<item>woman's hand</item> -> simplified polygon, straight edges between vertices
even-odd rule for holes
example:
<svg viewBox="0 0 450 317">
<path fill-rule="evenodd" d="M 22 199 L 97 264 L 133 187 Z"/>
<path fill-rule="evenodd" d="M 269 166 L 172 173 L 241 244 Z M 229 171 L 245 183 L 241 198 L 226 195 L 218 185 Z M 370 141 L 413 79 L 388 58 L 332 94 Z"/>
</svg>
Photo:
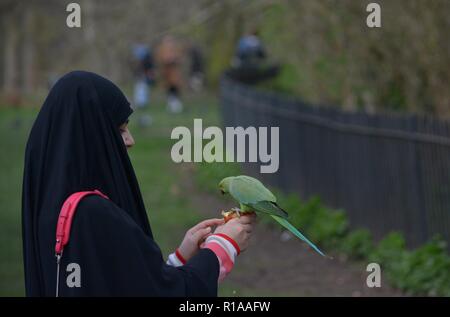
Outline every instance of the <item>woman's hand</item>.
<svg viewBox="0 0 450 317">
<path fill-rule="evenodd" d="M 182 257 L 187 261 L 195 255 L 199 249 L 200 245 L 212 231 L 212 226 L 219 226 L 224 224 L 224 219 L 209 219 L 201 222 L 187 231 L 183 240 L 178 250 Z"/>
<path fill-rule="evenodd" d="M 239 217 L 230 220 L 226 223 L 216 228 L 214 234 L 220 233 L 226 235 L 235 241 L 238 245 L 241 251 L 243 251 L 247 248 L 251 233 L 256 220 L 256 213 L 247 213 Z"/>
</svg>

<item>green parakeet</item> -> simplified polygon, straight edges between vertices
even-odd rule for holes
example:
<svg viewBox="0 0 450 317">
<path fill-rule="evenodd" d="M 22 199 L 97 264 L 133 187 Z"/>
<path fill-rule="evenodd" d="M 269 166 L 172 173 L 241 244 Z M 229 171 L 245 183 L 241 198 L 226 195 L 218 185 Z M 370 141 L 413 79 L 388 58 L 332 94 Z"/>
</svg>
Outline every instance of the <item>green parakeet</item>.
<svg viewBox="0 0 450 317">
<path fill-rule="evenodd" d="M 288 216 L 287 212 L 278 206 L 276 202 L 276 198 L 271 191 L 266 188 L 259 180 L 245 175 L 226 177 L 219 184 L 219 188 L 223 194 L 229 193 L 240 205 L 240 210 L 232 210 L 223 214 L 226 220 L 230 217 L 230 214 L 238 213 L 253 212 L 267 214 L 269 215 L 288 230 L 296 236 L 307 243 L 316 251 L 323 256 L 325 256 L 322 251 L 309 240 L 287 220 Z"/>
</svg>

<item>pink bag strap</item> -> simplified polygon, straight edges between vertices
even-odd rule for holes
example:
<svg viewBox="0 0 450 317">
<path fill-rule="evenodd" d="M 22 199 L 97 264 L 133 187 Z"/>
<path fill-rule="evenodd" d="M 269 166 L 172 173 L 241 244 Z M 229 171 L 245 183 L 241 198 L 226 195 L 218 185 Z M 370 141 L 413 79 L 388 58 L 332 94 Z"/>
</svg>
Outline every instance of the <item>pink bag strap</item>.
<svg viewBox="0 0 450 317">
<path fill-rule="evenodd" d="M 92 191 L 83 191 L 74 193 L 67 198 L 62 207 L 59 215 L 57 223 L 56 236 L 56 241 L 55 250 L 56 256 L 61 256 L 62 253 L 65 246 L 68 242 L 70 237 L 70 233 L 72 221 L 78 204 L 84 196 L 93 195 L 98 195 L 106 199 L 110 199 L 98 190 L 94 190 Z"/>
</svg>

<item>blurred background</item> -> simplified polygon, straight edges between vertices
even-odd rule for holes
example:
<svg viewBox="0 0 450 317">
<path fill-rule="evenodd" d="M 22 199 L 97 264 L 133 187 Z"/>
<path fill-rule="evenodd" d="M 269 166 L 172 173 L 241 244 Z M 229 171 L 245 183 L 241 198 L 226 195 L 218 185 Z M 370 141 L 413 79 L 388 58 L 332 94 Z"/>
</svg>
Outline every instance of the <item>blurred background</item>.
<svg viewBox="0 0 450 317">
<path fill-rule="evenodd" d="M 277 1 L 147 0 L 80 0 L 81 28 L 70 28 L 66 25 L 68 1 L 46 0 L 0 0 L 0 206 L 0 296 L 24 296 L 21 230 L 21 192 L 24 148 L 32 123 L 50 88 L 66 72 L 80 69 L 96 72 L 112 80 L 124 90 L 135 110 L 130 125 L 137 144 L 130 152 L 156 238 L 166 256 L 177 247 L 188 228 L 206 217 L 213 217 L 234 204 L 218 195 L 217 184 L 222 177 L 244 173 L 259 177 L 276 191 L 280 205 L 289 211 L 293 223 L 333 256 L 333 260 L 320 258 L 291 236 L 261 219 L 249 250 L 239 257 L 234 271 L 220 289 L 221 296 L 403 296 L 413 295 L 450 296 L 450 120 L 450 40 L 450 2 L 446 0 L 417 0 L 373 1 L 381 5 L 381 28 L 369 28 L 366 24 L 368 1 L 332 0 Z M 203 118 L 203 126 L 280 126 L 280 169 L 274 174 L 259 175 L 259 164 L 210 163 L 173 163 L 170 157 L 172 128 L 180 125 L 192 127 L 193 118 Z M 366 267 L 369 262 L 381 263 L 382 288 L 368 288 Z"/>
</svg>

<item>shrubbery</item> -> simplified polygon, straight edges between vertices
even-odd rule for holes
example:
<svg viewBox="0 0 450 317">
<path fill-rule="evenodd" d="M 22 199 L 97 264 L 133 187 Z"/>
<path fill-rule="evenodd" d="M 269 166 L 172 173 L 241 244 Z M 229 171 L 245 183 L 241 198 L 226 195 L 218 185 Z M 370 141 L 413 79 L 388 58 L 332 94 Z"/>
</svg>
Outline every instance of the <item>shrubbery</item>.
<svg viewBox="0 0 450 317">
<path fill-rule="evenodd" d="M 335 211 L 325 207 L 317 196 L 305 202 L 292 195 L 284 197 L 278 193 L 280 205 L 290 211 L 290 218 L 294 226 L 302 229 L 311 239 L 327 250 L 344 254 L 353 260 L 366 260 L 379 263 L 383 272 L 392 286 L 412 295 L 450 296 L 450 257 L 447 252 L 445 241 L 437 238 L 414 250 L 408 250 L 402 235 L 396 232 L 388 235 L 376 245 L 369 230 L 365 229 L 359 229 L 351 230 L 348 223 L 345 212 L 339 210 Z"/>
<path fill-rule="evenodd" d="M 355 230 L 348 232 L 346 236 L 343 239 L 339 246 L 339 251 L 349 256 L 351 259 L 360 260 L 368 258 L 370 254 L 374 251 L 375 247 L 372 239 L 372 235 L 369 230 L 365 229 L 355 229 Z"/>
<path fill-rule="evenodd" d="M 330 213 L 321 203 L 319 198 L 315 197 L 305 203 L 301 202 L 297 195 L 290 195 L 286 197 L 282 197 L 285 196 L 277 192 L 277 197 L 280 197 L 279 202 L 281 203 L 283 208 L 289 211 L 289 219 L 292 224 L 308 233 L 308 237 L 313 241 L 326 248 L 330 248 L 335 247 L 345 234 L 348 229 L 348 223 L 343 211 L 337 211 Z"/>
<path fill-rule="evenodd" d="M 355 260 L 361 260 L 379 263 L 387 279 L 392 286 L 412 295 L 450 296 L 450 257 L 446 250 L 446 242 L 436 237 L 426 244 L 414 250 L 407 250 L 403 236 L 399 233 L 393 232 L 377 243 L 375 243 L 369 230 L 365 229 L 351 229 L 344 211 L 328 209 L 321 201 L 319 197 L 314 197 L 304 202 L 296 194 L 286 195 L 279 192 L 275 192 L 281 207 L 289 211 L 290 219 L 293 225 L 301 229 L 313 242 L 318 244 L 330 253 L 334 252 L 345 255 L 349 258 Z M 199 186 L 205 190 L 212 190 L 217 192 L 217 184 L 220 179 L 227 176 L 240 174 L 240 167 L 236 164 L 217 164 L 202 164 L 198 169 L 196 175 Z"/>
<path fill-rule="evenodd" d="M 369 256 L 370 260 L 382 263 L 388 279 L 393 286 L 403 290 L 411 294 L 438 296 L 450 296 L 450 258 L 446 250 L 446 243 L 440 239 L 436 238 L 424 245 L 414 250 L 410 251 L 405 249 L 405 243 L 404 239 L 400 233 L 392 233 L 383 239 L 378 245 L 375 251 Z"/>
</svg>

